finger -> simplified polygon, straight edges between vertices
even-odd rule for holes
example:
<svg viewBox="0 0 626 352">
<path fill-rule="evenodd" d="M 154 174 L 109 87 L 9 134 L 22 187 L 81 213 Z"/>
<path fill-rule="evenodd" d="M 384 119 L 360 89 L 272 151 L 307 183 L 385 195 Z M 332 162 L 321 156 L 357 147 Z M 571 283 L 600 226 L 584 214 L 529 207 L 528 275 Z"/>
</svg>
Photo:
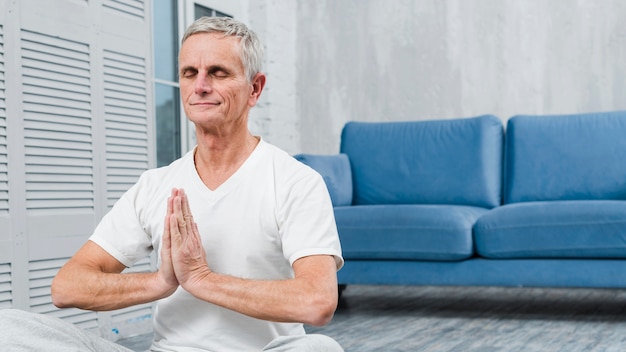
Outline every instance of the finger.
<svg viewBox="0 0 626 352">
<path fill-rule="evenodd" d="M 172 214 L 178 217 L 180 222 L 184 221 L 184 216 L 182 208 L 182 200 L 180 194 L 177 194 L 177 195 L 173 197 L 173 205 Z"/>
<path fill-rule="evenodd" d="M 181 200 L 181 210 L 183 217 L 183 223 L 188 234 L 193 233 L 193 225 L 194 223 L 193 216 L 190 209 L 188 198 L 186 194 L 183 189 L 180 189 L 179 196 Z"/>
<path fill-rule="evenodd" d="M 161 240 L 160 261 L 160 268 L 168 268 L 171 264 L 171 250 L 172 246 L 171 239 L 171 223 L 170 219 L 173 206 L 173 198 L 174 197 L 170 196 L 167 201 L 167 213 L 164 220 L 164 228 Z M 172 196 L 174 193 L 172 191 Z"/>
<path fill-rule="evenodd" d="M 186 238 L 191 231 L 190 228 L 191 221 L 186 221 L 183 214 L 182 207 L 182 198 L 180 192 L 173 200 L 173 212 L 170 220 L 173 224 L 169 227 L 172 229 L 172 235 L 174 240 L 178 240 Z"/>
<path fill-rule="evenodd" d="M 170 239 L 171 246 L 174 250 L 179 247 L 182 240 L 182 230 L 180 226 L 180 222 L 178 217 L 175 213 L 169 216 L 169 220 L 170 226 L 169 225 Z"/>
<path fill-rule="evenodd" d="M 202 240 L 196 223 L 194 222 L 192 225 L 192 231 L 193 237 L 192 235 L 193 241 L 195 246 L 199 247 L 203 247 Z"/>
<path fill-rule="evenodd" d="M 165 219 L 163 236 L 162 237 L 163 247 L 167 249 L 171 248 L 170 229 L 171 226 L 170 217 L 173 211 L 173 204 L 175 193 L 175 189 L 172 189 L 171 196 L 167 200 L 167 207 Z"/>
<path fill-rule="evenodd" d="M 184 220 L 188 221 L 193 222 L 193 216 L 189 205 L 189 201 L 187 196 L 183 189 L 181 189 L 180 196 L 182 200 L 182 205 L 181 203 Z"/>
<path fill-rule="evenodd" d="M 160 255 L 161 253 L 161 262 L 168 260 L 170 255 L 172 246 L 171 241 L 171 235 L 170 225 L 171 227 L 169 216 L 166 216 L 165 221 L 165 226 L 161 241 L 162 241 Z"/>
<path fill-rule="evenodd" d="M 173 203 L 178 191 L 175 187 L 171 191 L 170 197 L 168 197 L 167 202 L 166 214 L 165 218 L 164 231 L 164 236 L 168 236 L 169 239 L 170 231 L 170 217 L 173 213 L 173 207 L 174 209 Z"/>
<path fill-rule="evenodd" d="M 173 211 L 173 200 L 176 196 L 177 192 L 176 188 L 172 189 L 170 197 L 168 197 L 167 204 L 167 213 L 166 211 L 167 216 L 171 215 Z"/>
</svg>

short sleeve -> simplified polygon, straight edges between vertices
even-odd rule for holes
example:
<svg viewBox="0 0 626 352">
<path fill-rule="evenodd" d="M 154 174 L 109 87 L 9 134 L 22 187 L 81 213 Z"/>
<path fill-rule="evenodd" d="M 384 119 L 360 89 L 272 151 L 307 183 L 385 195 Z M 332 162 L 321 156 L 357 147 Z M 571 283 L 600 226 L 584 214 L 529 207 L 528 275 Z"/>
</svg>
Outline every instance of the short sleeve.
<svg viewBox="0 0 626 352">
<path fill-rule="evenodd" d="M 117 201 L 113 207 L 102 219 L 94 231 L 90 239 L 101 247 L 123 264 L 128 267 L 132 266 L 135 262 L 148 256 L 152 251 L 152 243 L 149 235 L 144 228 L 138 215 L 140 211 L 136 208 L 138 193 L 141 185 L 137 184 L 130 189 Z"/>
<path fill-rule="evenodd" d="M 340 244 L 331 201 L 328 191 L 320 175 L 306 167 L 306 173 L 289 187 L 287 188 L 284 201 L 281 205 L 279 211 L 280 233 L 282 240 L 284 254 L 291 264 L 300 258 L 313 255 L 332 255 L 335 259 L 338 271 L 342 266 L 344 262 L 342 257 Z"/>
</svg>

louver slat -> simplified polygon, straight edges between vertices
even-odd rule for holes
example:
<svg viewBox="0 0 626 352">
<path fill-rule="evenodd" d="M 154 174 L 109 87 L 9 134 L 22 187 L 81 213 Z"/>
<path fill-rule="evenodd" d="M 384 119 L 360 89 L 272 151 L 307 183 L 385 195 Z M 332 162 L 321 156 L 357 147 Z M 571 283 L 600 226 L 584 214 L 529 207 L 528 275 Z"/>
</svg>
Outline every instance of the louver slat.
<svg viewBox="0 0 626 352">
<path fill-rule="evenodd" d="M 144 5 L 143 1 L 137 0 L 108 0 L 103 2 L 103 6 L 110 9 L 114 10 L 122 14 L 142 19 L 144 18 Z"/>
</svg>

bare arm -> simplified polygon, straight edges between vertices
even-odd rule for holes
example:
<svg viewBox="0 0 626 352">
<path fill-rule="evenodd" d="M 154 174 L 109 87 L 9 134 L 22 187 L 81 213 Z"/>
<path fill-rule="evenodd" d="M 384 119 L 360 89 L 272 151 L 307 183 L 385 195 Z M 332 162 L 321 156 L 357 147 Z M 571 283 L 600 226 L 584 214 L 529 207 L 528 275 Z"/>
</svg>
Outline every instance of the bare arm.
<svg viewBox="0 0 626 352">
<path fill-rule="evenodd" d="M 125 268 L 125 266 L 94 242 L 88 241 L 61 269 L 53 280 L 51 289 L 53 304 L 60 308 L 74 307 L 97 311 L 118 309 L 130 306 L 154 301 L 171 295 L 178 286 L 172 267 L 170 249 L 169 245 L 164 244 L 161 250 L 161 266 L 157 272 L 149 273 L 121 273 Z M 171 212 L 172 200 L 168 200 L 168 213 Z M 165 219 L 165 228 L 170 226 L 168 219 Z"/>
<path fill-rule="evenodd" d="M 243 279 L 219 274 L 206 270 L 194 275 L 182 286 L 188 291 L 198 298 L 258 319 L 283 322 L 300 322 L 316 326 L 321 326 L 330 322 L 337 306 L 338 292 L 335 275 L 336 267 L 334 259 L 329 256 L 310 256 L 298 260 L 294 265 L 296 272 L 295 278 L 279 281 L 264 281 Z"/>
<path fill-rule="evenodd" d="M 63 266 L 52 282 L 52 298 L 54 305 L 60 308 L 74 307 L 92 310 L 112 310 L 152 301 L 165 294 L 165 290 L 159 288 L 157 273 L 136 273 L 120 274 L 126 267 L 93 242 L 89 241 Z"/>
<path fill-rule="evenodd" d="M 283 322 L 300 322 L 316 326 L 324 325 L 330 321 L 337 306 L 338 296 L 335 259 L 329 255 L 319 255 L 304 257 L 296 261 L 293 265 L 295 277 L 292 279 L 263 281 L 238 278 L 212 272 L 208 266 L 197 228 L 193 220 L 183 191 L 174 200 L 173 211 L 170 216 L 170 229 L 164 233 L 164 241 L 171 241 L 173 267 L 177 278 L 183 288 L 198 298 L 258 319 Z"/>
</svg>

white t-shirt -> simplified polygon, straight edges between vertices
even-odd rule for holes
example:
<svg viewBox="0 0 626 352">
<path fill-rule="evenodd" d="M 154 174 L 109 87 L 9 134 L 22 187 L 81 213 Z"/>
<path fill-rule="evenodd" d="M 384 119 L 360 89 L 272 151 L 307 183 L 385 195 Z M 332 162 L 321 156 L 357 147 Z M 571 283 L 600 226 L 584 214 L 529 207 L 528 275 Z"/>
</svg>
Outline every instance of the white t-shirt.
<svg viewBox="0 0 626 352">
<path fill-rule="evenodd" d="M 190 207 L 203 241 L 209 266 L 213 271 L 242 278 L 266 280 L 293 278 L 292 263 L 301 257 L 320 254 L 334 256 L 338 270 L 343 265 L 343 261 L 330 197 L 321 176 L 283 151 L 261 140 L 256 148 L 242 166 L 225 182 L 212 192 L 204 185 L 195 169 L 193 151 L 166 167 L 146 171 L 129 191 L 125 193 L 99 224 L 90 239 L 100 246 L 122 263 L 129 266 L 153 252 L 159 253 L 168 199 L 172 188 L 183 188 L 188 196 Z M 152 349 L 159 351 L 240 351 L 259 350 L 277 336 L 305 334 L 302 324 L 269 322 L 252 318 L 197 299 L 180 287 L 173 295 L 157 302 L 154 320 L 155 339 Z"/>
</svg>

